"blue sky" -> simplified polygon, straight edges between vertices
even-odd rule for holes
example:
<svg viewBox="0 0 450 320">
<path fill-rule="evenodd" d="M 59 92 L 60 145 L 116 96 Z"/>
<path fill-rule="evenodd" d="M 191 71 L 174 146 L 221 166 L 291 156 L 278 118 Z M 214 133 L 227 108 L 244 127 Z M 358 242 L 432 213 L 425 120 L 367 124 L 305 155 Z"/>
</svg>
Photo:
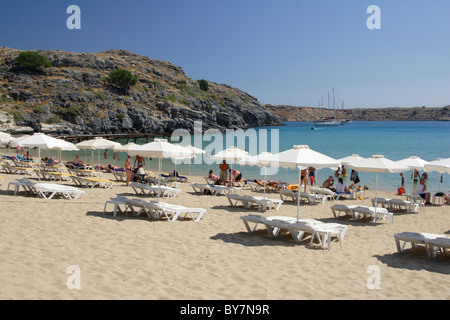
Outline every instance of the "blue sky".
<svg viewBox="0 0 450 320">
<path fill-rule="evenodd" d="M 258 98 L 261 103 L 317 106 L 322 96 L 327 107 L 327 94 L 334 89 L 346 108 L 369 107 L 446 106 L 450 104 L 450 0 L 341 0 L 164 0 L 120 0 L 55 0 L 25 1 L 2 1 L 0 15 L 0 46 L 26 50 L 43 49 L 56 49 L 79 52 L 97 52 L 112 49 L 123 49 L 157 59 L 169 61 L 183 68 L 188 77 L 203 79 L 236 87 Z M 81 7 L 81 30 L 70 30 L 66 28 L 67 7 L 73 4 Z M 370 15 L 366 11 L 370 5 L 379 5 L 381 12 L 381 30 L 369 30 L 365 24 Z"/>
</svg>

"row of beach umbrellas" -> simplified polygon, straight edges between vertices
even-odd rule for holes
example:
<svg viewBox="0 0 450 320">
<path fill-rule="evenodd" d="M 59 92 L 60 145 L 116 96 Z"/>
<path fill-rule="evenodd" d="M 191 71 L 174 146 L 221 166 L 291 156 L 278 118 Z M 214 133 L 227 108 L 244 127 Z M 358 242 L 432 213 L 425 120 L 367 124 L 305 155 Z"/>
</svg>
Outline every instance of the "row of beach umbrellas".
<svg viewBox="0 0 450 320">
<path fill-rule="evenodd" d="M 248 152 L 233 146 L 210 156 L 214 160 L 227 160 L 230 164 L 237 163 L 244 165 L 256 165 L 262 167 L 281 167 L 299 170 L 299 180 L 301 170 L 313 167 L 317 169 L 328 168 L 334 169 L 343 164 L 354 170 L 362 172 L 372 172 L 377 174 L 376 187 L 378 193 L 378 174 L 388 172 L 392 173 L 401 172 L 417 169 L 428 171 L 437 171 L 441 173 L 450 173 L 450 158 L 428 162 L 417 157 L 412 157 L 398 161 L 392 161 L 378 154 L 366 159 L 355 154 L 339 159 L 335 159 L 311 149 L 306 145 L 297 145 L 290 149 L 276 154 L 264 152 L 256 156 L 251 156 Z M 38 148 L 40 157 L 40 149 L 53 149 L 61 151 L 69 151 L 81 149 L 89 149 L 93 150 L 108 149 L 127 152 L 131 156 L 138 155 L 158 159 L 159 186 L 161 184 L 161 161 L 166 158 L 179 159 L 195 158 L 197 154 L 204 153 L 204 150 L 189 146 L 185 147 L 178 144 L 173 144 L 164 139 L 156 139 L 152 142 L 142 145 L 131 143 L 124 146 L 116 142 L 98 137 L 75 144 L 40 133 L 9 141 L 12 146 L 19 145 L 23 147 Z M 299 218 L 299 201 L 298 203 L 297 217 Z"/>
</svg>

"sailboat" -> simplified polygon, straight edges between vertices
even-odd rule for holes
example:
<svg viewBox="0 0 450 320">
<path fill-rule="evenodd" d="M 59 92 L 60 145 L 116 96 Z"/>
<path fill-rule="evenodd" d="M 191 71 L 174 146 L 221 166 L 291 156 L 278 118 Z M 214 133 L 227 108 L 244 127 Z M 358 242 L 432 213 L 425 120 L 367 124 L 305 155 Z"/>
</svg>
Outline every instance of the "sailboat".
<svg viewBox="0 0 450 320">
<path fill-rule="evenodd" d="M 335 100 L 334 89 L 333 87 L 333 107 L 335 115 L 334 117 L 322 117 L 314 121 L 315 126 L 337 126 L 341 125 L 341 122 L 336 120 L 335 104 Z M 328 94 L 328 96 L 328 106 L 330 98 Z"/>
</svg>

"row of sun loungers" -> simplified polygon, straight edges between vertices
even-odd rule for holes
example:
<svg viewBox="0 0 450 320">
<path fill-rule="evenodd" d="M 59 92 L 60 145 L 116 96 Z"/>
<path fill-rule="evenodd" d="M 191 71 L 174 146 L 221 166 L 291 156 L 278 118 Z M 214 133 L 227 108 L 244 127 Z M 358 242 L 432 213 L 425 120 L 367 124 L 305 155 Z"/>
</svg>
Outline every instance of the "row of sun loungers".
<svg viewBox="0 0 450 320">
<path fill-rule="evenodd" d="M 232 194 L 237 192 L 241 188 L 234 187 L 230 187 L 222 185 L 198 184 L 200 183 L 190 183 L 191 186 L 196 193 L 204 193 L 202 194 L 208 193 L 214 195 L 212 196 L 223 195 Z"/>
<path fill-rule="evenodd" d="M 341 241 L 343 240 L 348 227 L 344 225 L 335 223 L 326 223 L 312 219 L 302 219 L 298 220 L 295 218 L 279 216 L 266 217 L 251 214 L 246 216 L 241 217 L 248 232 L 255 232 L 257 225 L 264 225 L 270 237 L 274 238 L 278 236 L 280 232 L 284 230 L 289 232 L 293 239 L 297 242 L 301 242 L 307 234 L 311 234 L 311 239 L 310 244 L 312 247 L 314 240 L 318 240 L 320 245 L 326 245 L 328 252 L 330 249 L 331 239 L 336 237 L 342 247 Z M 253 228 L 251 228 L 250 223 L 254 224 Z"/>
<path fill-rule="evenodd" d="M 234 194 L 227 194 L 226 196 L 231 206 L 236 206 L 241 205 L 245 208 L 250 209 L 255 206 L 260 211 L 266 211 L 267 209 L 270 211 L 273 209 L 278 210 L 283 202 L 282 200 L 277 199 L 273 199 L 265 197 L 258 197 L 246 195 Z"/>
<path fill-rule="evenodd" d="M 378 198 L 380 197 L 371 199 L 373 206 L 379 206 L 383 207 L 387 209 L 396 210 L 401 210 L 414 213 L 423 212 L 424 203 L 423 201 L 419 202 L 407 200 L 405 200 L 397 198 L 389 199 L 391 198 Z"/>
<path fill-rule="evenodd" d="M 116 198 L 112 198 L 105 203 L 104 211 L 103 214 L 105 214 L 107 205 L 112 203 L 114 206 L 113 216 L 120 212 L 126 215 L 130 211 L 134 217 L 143 215 L 141 214 L 147 214 L 148 218 L 158 219 L 165 218 L 169 221 L 183 220 L 188 216 L 194 221 L 199 221 L 207 211 L 201 208 L 193 208 L 180 205 L 171 204 L 162 202 L 148 201 L 140 199 L 121 197 Z"/>
<path fill-rule="evenodd" d="M 86 192 L 77 188 L 69 186 L 57 184 L 39 183 L 32 181 L 28 179 L 18 179 L 14 182 L 9 182 L 7 192 L 9 192 L 10 186 L 14 187 L 14 195 L 16 195 L 20 192 L 20 188 L 22 188 L 26 194 L 27 193 L 35 194 L 39 197 L 47 199 L 51 199 L 56 196 L 60 195 L 67 199 L 77 199 Z"/>
<path fill-rule="evenodd" d="M 450 246 L 450 238 L 445 235 L 439 234 L 426 233 L 408 232 L 402 232 L 394 235 L 395 243 L 396 241 L 397 251 L 400 253 L 404 252 L 405 246 L 407 243 L 411 243 L 412 248 L 416 248 L 420 245 L 424 245 L 426 250 L 427 256 L 430 258 L 436 258 L 439 253 L 446 253 Z"/>
</svg>

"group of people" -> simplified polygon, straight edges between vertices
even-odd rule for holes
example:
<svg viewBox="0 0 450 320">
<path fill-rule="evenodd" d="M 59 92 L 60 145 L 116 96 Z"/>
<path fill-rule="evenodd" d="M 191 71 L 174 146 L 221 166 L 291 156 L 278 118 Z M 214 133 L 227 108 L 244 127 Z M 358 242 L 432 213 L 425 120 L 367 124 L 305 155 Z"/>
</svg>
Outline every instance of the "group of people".
<svg viewBox="0 0 450 320">
<path fill-rule="evenodd" d="M 242 173 L 239 171 L 235 169 L 231 169 L 227 163 L 226 164 L 226 160 L 222 160 L 224 161 L 219 165 L 220 171 L 220 175 L 218 176 L 214 175 L 213 170 L 209 170 L 208 178 L 213 181 L 214 181 L 215 184 L 223 185 L 230 184 L 228 185 L 232 185 L 237 181 L 243 180 L 242 179 Z"/>
</svg>

